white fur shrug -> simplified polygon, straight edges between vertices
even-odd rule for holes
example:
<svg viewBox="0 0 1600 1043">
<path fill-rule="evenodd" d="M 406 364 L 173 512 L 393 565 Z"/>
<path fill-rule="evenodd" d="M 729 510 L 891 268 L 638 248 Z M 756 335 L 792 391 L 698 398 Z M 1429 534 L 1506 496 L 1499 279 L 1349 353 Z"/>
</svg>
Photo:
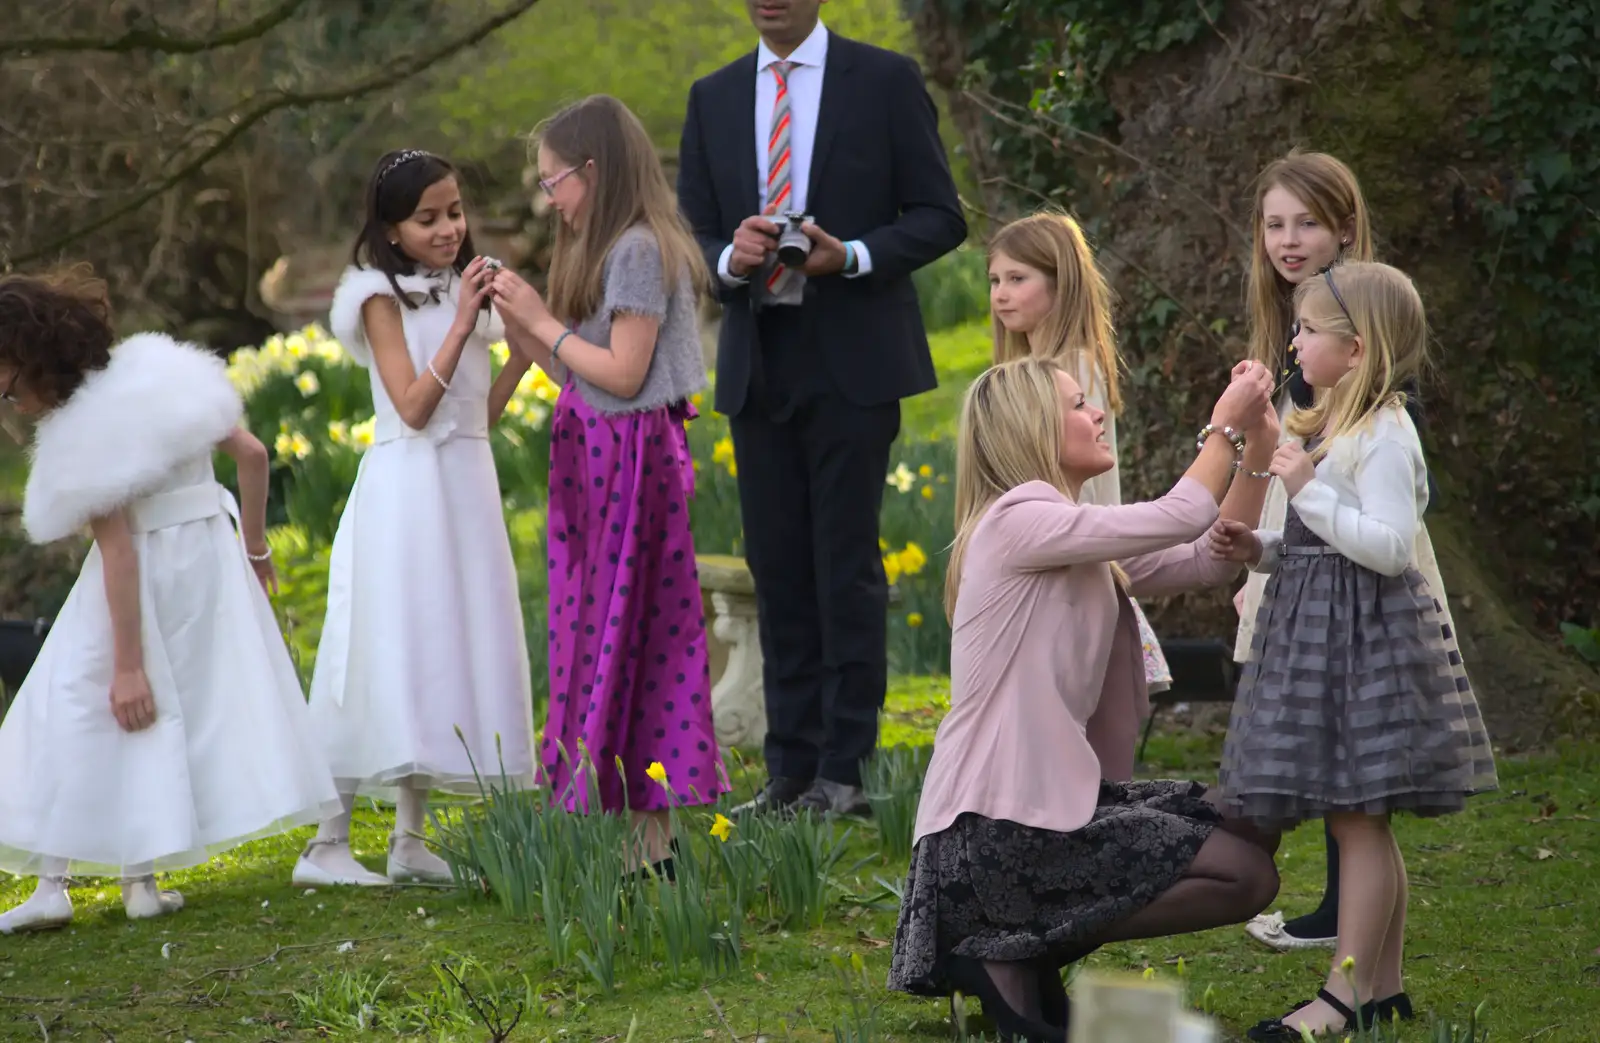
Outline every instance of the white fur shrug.
<svg viewBox="0 0 1600 1043">
<path fill-rule="evenodd" d="M 243 403 L 227 376 L 224 362 L 210 351 L 157 333 L 132 335 L 112 349 L 110 365 L 89 375 L 69 399 L 39 420 L 31 449 L 32 463 L 25 494 L 23 521 L 29 538 L 39 544 L 69 536 L 90 522 L 157 489 L 175 467 L 204 453 L 226 438 L 242 419 Z"/>
<path fill-rule="evenodd" d="M 367 300 L 378 295 L 398 299 L 388 275 L 374 268 L 351 266 L 346 268 L 335 290 L 330 309 L 329 326 L 335 337 L 348 354 L 364 367 L 372 368 L 372 356 L 362 317 L 362 307 Z M 399 275 L 395 278 L 401 290 L 412 302 L 423 308 L 447 307 L 453 313 L 457 307 L 462 281 L 454 271 L 429 274 Z M 476 330 L 479 335 L 491 342 L 505 337 L 504 324 L 498 313 L 491 308 L 478 318 Z M 438 348 L 437 344 L 422 346 L 430 354 Z M 414 313 L 402 308 L 403 318 Z M 407 328 L 408 340 L 411 335 L 409 322 Z M 438 302 L 430 301 L 435 294 Z"/>
</svg>

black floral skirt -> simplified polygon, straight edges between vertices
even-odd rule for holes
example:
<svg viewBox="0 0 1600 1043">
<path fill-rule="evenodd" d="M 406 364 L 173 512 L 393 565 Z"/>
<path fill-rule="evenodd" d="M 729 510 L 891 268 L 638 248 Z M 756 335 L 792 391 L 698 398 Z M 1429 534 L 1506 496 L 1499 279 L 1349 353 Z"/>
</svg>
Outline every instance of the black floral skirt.
<svg viewBox="0 0 1600 1043">
<path fill-rule="evenodd" d="M 888 983 L 893 990 L 938 997 L 951 992 L 943 974 L 946 959 L 952 955 L 990 961 L 1056 960 L 1061 965 L 1082 955 L 1084 940 L 1140 910 L 1174 885 L 1188 870 L 1203 844 L 1222 820 L 1199 783 L 1167 780 L 1127 783 L 1103 781 L 1092 821 L 1072 832 L 1056 832 L 964 813 L 948 829 L 922 838 L 915 847 L 904 891 Z"/>
</svg>

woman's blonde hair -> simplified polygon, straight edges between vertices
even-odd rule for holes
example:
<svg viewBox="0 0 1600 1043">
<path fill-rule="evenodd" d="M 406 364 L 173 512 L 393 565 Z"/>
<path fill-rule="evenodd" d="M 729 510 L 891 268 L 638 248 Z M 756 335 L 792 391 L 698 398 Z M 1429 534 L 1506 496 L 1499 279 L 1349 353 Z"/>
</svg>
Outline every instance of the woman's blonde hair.
<svg viewBox="0 0 1600 1043">
<path fill-rule="evenodd" d="M 1265 195 L 1279 186 L 1300 200 L 1314 218 L 1341 239 L 1348 237 L 1350 242 L 1340 250 L 1340 259 L 1363 262 L 1373 261 L 1374 248 L 1368 210 L 1357 179 L 1348 166 L 1329 154 L 1295 150 L 1267 166 L 1257 180 L 1253 218 L 1253 243 L 1247 293 L 1250 357 L 1268 366 L 1275 375 L 1282 369 L 1293 320 L 1292 298 L 1295 287 L 1280 275 L 1266 253 L 1263 208 Z"/>
<path fill-rule="evenodd" d="M 1080 225 L 1065 212 L 1045 211 L 1009 223 L 992 236 L 987 252 L 990 263 L 998 253 L 1043 273 L 1051 283 L 1051 307 L 1032 336 L 1007 331 L 997 316 L 992 318 L 994 362 L 1001 363 L 1031 355 L 1056 360 L 1071 373 L 1074 353 L 1083 352 L 1090 364 L 1086 368 L 1103 389 L 1108 408 L 1114 415 L 1123 407 L 1118 378 L 1121 364 L 1112 321 L 1110 291 Z"/>
<path fill-rule="evenodd" d="M 1423 303 L 1409 276 L 1391 266 L 1374 262 L 1350 262 L 1306 281 L 1296 290 L 1295 303 L 1299 315 L 1317 331 L 1348 338 L 1360 337 L 1364 350 L 1359 364 L 1334 387 L 1317 396 L 1316 405 L 1290 413 L 1285 425 L 1289 433 L 1304 438 L 1327 432 L 1312 457 L 1320 460 L 1335 439 L 1365 426 L 1381 408 L 1405 406 L 1406 394 L 1402 389 L 1408 380 L 1419 377 L 1427 361 L 1428 331 Z"/>
<path fill-rule="evenodd" d="M 582 179 L 587 187 L 589 208 L 580 230 L 558 221 L 549 276 L 548 301 L 552 313 L 568 324 L 589 318 L 602 303 L 605 257 L 622 233 L 636 224 L 648 224 L 658 242 L 669 296 L 687 272 L 697 292 L 709 289 L 710 281 L 703 254 L 678 208 L 677 199 L 646 130 L 635 115 L 620 101 L 608 95 L 593 95 L 562 110 L 539 127 L 530 138 L 530 155 L 536 156 L 540 144 L 564 162 L 578 168 L 571 176 Z"/>
<path fill-rule="evenodd" d="M 998 364 L 982 373 L 966 390 L 961 410 L 957 443 L 955 537 L 946 573 L 944 602 L 947 618 L 953 617 L 965 554 L 972 535 L 989 508 L 1006 492 L 1030 481 L 1043 481 L 1068 494 L 1067 484 L 1060 465 L 1061 405 L 1055 374 L 1063 369 L 1054 359 L 1025 357 Z"/>
</svg>

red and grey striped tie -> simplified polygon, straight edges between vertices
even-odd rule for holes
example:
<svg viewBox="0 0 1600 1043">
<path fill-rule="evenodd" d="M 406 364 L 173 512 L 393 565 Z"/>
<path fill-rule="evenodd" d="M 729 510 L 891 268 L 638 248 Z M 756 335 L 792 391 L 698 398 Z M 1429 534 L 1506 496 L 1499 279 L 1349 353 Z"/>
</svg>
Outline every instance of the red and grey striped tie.
<svg viewBox="0 0 1600 1043">
<path fill-rule="evenodd" d="M 768 165 L 765 216 L 774 217 L 792 206 L 791 113 L 788 86 L 788 76 L 796 62 L 780 61 L 771 65 L 776 85 L 776 92 L 768 144 Z M 766 286 L 769 293 L 778 294 L 783 288 L 790 271 L 780 263 L 776 263 L 767 277 Z"/>
</svg>

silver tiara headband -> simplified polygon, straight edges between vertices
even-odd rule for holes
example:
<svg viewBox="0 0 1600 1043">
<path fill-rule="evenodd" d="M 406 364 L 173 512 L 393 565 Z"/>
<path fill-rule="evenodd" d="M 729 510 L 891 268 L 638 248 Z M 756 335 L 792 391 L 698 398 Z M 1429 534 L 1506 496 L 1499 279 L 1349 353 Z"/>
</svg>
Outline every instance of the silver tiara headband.
<svg viewBox="0 0 1600 1043">
<path fill-rule="evenodd" d="M 401 152 L 380 171 L 377 178 L 377 184 L 381 185 L 384 179 L 392 172 L 399 167 L 415 160 L 429 157 L 431 153 L 417 149 L 409 149 Z"/>
</svg>

